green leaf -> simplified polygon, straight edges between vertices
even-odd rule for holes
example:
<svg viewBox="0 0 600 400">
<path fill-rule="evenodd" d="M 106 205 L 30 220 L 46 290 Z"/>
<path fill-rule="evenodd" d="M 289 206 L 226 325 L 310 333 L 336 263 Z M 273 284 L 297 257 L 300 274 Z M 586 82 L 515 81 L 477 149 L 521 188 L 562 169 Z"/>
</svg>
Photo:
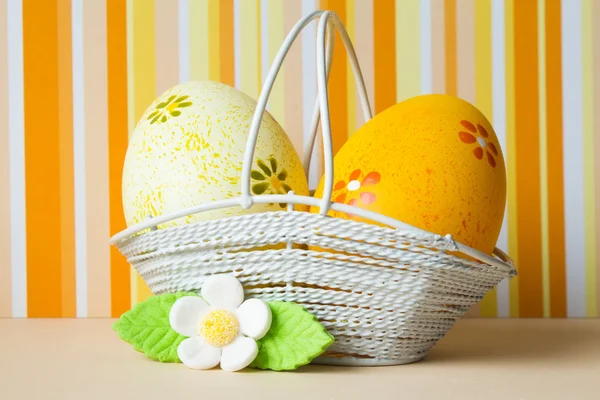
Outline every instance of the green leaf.
<svg viewBox="0 0 600 400">
<path fill-rule="evenodd" d="M 257 164 L 266 175 L 266 176 L 270 177 L 272 175 L 271 171 L 267 165 L 261 160 L 259 160 L 258 159 Z"/>
<path fill-rule="evenodd" d="M 252 169 L 251 174 L 252 179 L 257 180 L 264 180 L 266 179 L 265 176 L 258 171 Z"/>
<path fill-rule="evenodd" d="M 274 172 L 272 173 L 276 173 L 277 169 L 277 162 L 275 158 L 270 158 L 271 170 Z"/>
<path fill-rule="evenodd" d="M 175 111 L 170 112 L 171 116 L 176 117 L 182 114 L 181 113 L 181 112 L 177 110 L 173 110 Z"/>
<path fill-rule="evenodd" d="M 333 343 L 334 339 L 316 319 L 316 318 L 302 307 L 294 303 L 274 301 L 268 303 L 272 313 L 272 323 L 268 334 L 258 341 L 259 353 L 250 366 L 255 368 L 277 370 L 293 370 L 308 363 L 321 354 Z"/>
<path fill-rule="evenodd" d="M 269 187 L 269 182 L 261 182 L 263 183 L 258 183 L 253 185 L 252 187 L 252 191 L 256 194 L 259 195 L 264 193 Z"/>
<path fill-rule="evenodd" d="M 170 309 L 177 299 L 186 296 L 198 296 L 194 293 L 179 292 L 174 294 L 170 293 L 151 297 L 144 301 L 135 305 L 133 309 L 123 314 L 117 322 L 113 325 L 113 329 L 118 333 L 121 339 L 131 344 L 135 350 L 143 353 L 149 358 L 163 362 L 180 362 L 177 353 L 177 347 L 186 337 L 179 334 L 171 329 L 169 321 Z"/>
<path fill-rule="evenodd" d="M 292 188 L 288 185 L 284 183 L 281 184 L 283 185 L 281 185 L 283 189 L 284 189 L 286 194 L 290 192 L 291 190 L 292 192 Z"/>
<path fill-rule="evenodd" d="M 163 123 L 167 121 L 167 117 L 168 116 L 164 115 L 161 120 L 162 123 L 163 121 Z"/>
<path fill-rule="evenodd" d="M 159 112 L 160 111 L 156 110 L 150 114 L 147 118 L 149 120 L 155 117 Z"/>
<path fill-rule="evenodd" d="M 162 103 L 158 103 L 156 107 L 158 109 L 160 109 L 165 108 L 168 103 L 166 102 L 160 102 Z"/>
<path fill-rule="evenodd" d="M 179 102 L 178 103 L 183 101 L 184 100 L 185 100 L 190 97 L 188 95 L 184 95 L 179 97 L 175 100 L 175 102 Z"/>
<path fill-rule="evenodd" d="M 287 172 L 284 170 L 278 174 L 277 177 L 280 181 L 284 181 L 287 177 Z"/>
<path fill-rule="evenodd" d="M 188 107 L 192 105 L 192 102 L 185 102 L 178 104 L 177 108 L 183 108 Z"/>
</svg>

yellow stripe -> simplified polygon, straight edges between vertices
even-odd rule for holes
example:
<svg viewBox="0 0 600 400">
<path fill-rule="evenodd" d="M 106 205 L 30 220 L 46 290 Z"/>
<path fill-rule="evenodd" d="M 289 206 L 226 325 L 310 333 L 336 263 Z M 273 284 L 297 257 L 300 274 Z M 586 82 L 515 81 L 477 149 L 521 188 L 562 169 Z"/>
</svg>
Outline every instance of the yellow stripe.
<svg viewBox="0 0 600 400">
<path fill-rule="evenodd" d="M 348 138 L 357 130 L 356 121 L 357 121 L 356 114 L 357 111 L 356 106 L 356 88 L 354 76 L 351 65 L 348 61 L 346 74 L 347 86 L 347 120 Z M 346 0 L 346 28 L 351 39 L 354 43 L 355 35 L 355 0 Z"/>
<path fill-rule="evenodd" d="M 475 30 L 474 34 L 475 46 L 475 103 L 478 108 L 490 121 L 494 121 L 492 99 L 492 55 L 491 46 L 492 42 L 491 33 L 491 0 L 479 0 L 475 2 L 474 22 Z M 494 287 L 484 298 L 480 304 L 480 312 L 482 317 L 497 317 L 497 293 Z"/>
<path fill-rule="evenodd" d="M 396 32 L 396 68 L 397 72 L 396 85 L 396 98 L 398 102 L 421 94 L 420 85 L 421 80 L 420 51 L 420 0 L 396 0 L 395 8 Z"/>
<path fill-rule="evenodd" d="M 594 96 L 593 45 L 593 0 L 582 0 L 582 50 L 583 58 L 582 62 L 583 68 L 583 113 L 584 147 L 583 151 L 584 163 L 584 187 L 586 266 L 586 307 L 588 317 L 598 317 L 596 293 L 596 248 L 595 213 L 594 156 L 600 157 L 594 154 Z"/>
<path fill-rule="evenodd" d="M 516 148 L 515 143 L 515 113 L 514 60 L 514 0 L 506 0 L 505 7 L 505 40 L 506 52 L 505 56 L 506 62 L 506 97 L 507 101 L 506 114 L 507 158 L 508 219 L 509 241 L 509 253 L 513 259 L 519 271 L 517 235 L 517 218 L 516 173 L 515 168 L 516 164 L 515 155 Z M 517 276 L 510 280 L 509 286 L 510 290 L 510 317 L 519 317 L 519 277 Z"/>
<path fill-rule="evenodd" d="M 272 63 L 283 41 L 284 34 L 283 27 L 283 0 L 268 0 L 268 26 L 269 46 L 268 51 L 269 57 L 269 63 Z M 285 70 L 285 64 L 280 71 L 274 85 L 270 96 L 269 107 L 269 111 L 282 127 L 286 128 L 284 119 L 285 111 L 284 82 Z"/>
<path fill-rule="evenodd" d="M 548 173 L 547 140 L 546 75 L 546 38 L 545 31 L 546 27 L 545 20 L 545 0 L 538 0 L 538 70 L 539 92 L 539 113 L 540 135 L 540 180 L 541 204 L 542 254 L 542 278 L 543 300 L 543 317 L 550 317 L 550 266 L 549 243 L 549 223 L 548 214 L 549 210 L 548 199 Z"/>
<path fill-rule="evenodd" d="M 209 44 L 208 40 L 209 34 L 209 25 L 208 0 L 190 0 L 189 5 L 189 23 L 190 69 L 190 80 L 195 80 L 199 81 L 209 79 Z"/>
<path fill-rule="evenodd" d="M 209 0 L 208 5 L 208 31 L 209 29 L 208 38 L 208 76 L 210 80 L 216 81 L 220 81 L 220 7 L 219 0 Z"/>
<path fill-rule="evenodd" d="M 259 41 L 257 37 L 260 33 L 258 8 L 259 0 L 245 0 L 240 2 L 240 35 L 240 60 L 235 60 L 241 64 L 241 91 L 253 98 L 257 100 L 260 92 L 259 80 L 260 76 L 259 70 L 260 62 Z"/>
<path fill-rule="evenodd" d="M 141 0 L 134 0 L 133 7 L 133 54 L 134 104 L 134 118 L 136 122 L 141 118 L 146 109 L 156 97 L 155 70 L 155 35 L 154 26 L 155 16 L 154 3 Z M 152 294 L 140 276 L 136 274 L 137 292 L 136 303 L 144 300 Z"/>
</svg>

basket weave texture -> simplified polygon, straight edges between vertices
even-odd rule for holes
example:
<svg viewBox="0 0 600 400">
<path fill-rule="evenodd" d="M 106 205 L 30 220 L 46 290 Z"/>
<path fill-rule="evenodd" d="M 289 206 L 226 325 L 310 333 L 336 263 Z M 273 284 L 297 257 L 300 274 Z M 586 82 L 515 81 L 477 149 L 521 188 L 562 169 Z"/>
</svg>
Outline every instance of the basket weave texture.
<svg viewBox="0 0 600 400">
<path fill-rule="evenodd" d="M 457 319 L 499 282 L 512 274 L 511 270 L 464 259 L 447 253 L 457 248 L 451 238 L 400 231 L 375 225 L 302 212 L 293 211 L 255 214 L 203 222 L 153 231 L 121 241 L 118 246 L 155 294 L 199 290 L 208 275 L 224 273 L 235 275 L 244 285 L 248 297 L 296 302 L 311 311 L 336 339 L 320 361 L 330 363 L 371 364 L 397 364 L 419 360 L 451 328 Z"/>
</svg>

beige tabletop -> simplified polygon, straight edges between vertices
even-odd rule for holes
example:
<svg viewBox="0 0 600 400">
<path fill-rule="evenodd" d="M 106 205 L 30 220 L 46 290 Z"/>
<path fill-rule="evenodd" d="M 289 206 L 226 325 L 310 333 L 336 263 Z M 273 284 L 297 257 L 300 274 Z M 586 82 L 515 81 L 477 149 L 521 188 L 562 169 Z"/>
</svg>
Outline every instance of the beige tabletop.
<svg viewBox="0 0 600 400">
<path fill-rule="evenodd" d="M 112 319 L 70 320 L 20 320 L 0 319 L 0 399 L 169 399 L 207 400 L 212 399 L 425 399 L 600 399 L 600 320 L 461 320 L 430 353 L 426 359 L 415 364 L 393 367 L 368 367 L 364 368 L 309 366 L 294 372 L 281 373 L 249 370 L 236 373 L 227 373 L 217 369 L 209 371 L 192 371 L 180 364 L 163 364 L 149 360 L 134 350 L 111 330 Z"/>
</svg>

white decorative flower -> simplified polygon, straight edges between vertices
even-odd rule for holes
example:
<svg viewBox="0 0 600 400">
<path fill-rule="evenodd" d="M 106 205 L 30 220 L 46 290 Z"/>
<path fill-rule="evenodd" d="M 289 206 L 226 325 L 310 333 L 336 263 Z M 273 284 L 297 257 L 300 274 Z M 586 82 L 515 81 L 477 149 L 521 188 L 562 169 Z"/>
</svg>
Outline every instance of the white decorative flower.
<svg viewBox="0 0 600 400">
<path fill-rule="evenodd" d="M 222 369 L 228 371 L 241 370 L 250 364 L 258 354 L 257 340 L 263 337 L 269 330 L 272 318 L 269 306 L 261 300 L 257 299 L 244 300 L 244 292 L 241 284 L 235 277 L 228 275 L 213 275 L 206 280 L 201 290 L 201 297 L 187 296 L 178 299 L 171 308 L 169 318 L 172 329 L 178 333 L 189 337 L 180 343 L 177 351 L 180 360 L 191 369 L 211 369 L 220 363 Z"/>
</svg>

